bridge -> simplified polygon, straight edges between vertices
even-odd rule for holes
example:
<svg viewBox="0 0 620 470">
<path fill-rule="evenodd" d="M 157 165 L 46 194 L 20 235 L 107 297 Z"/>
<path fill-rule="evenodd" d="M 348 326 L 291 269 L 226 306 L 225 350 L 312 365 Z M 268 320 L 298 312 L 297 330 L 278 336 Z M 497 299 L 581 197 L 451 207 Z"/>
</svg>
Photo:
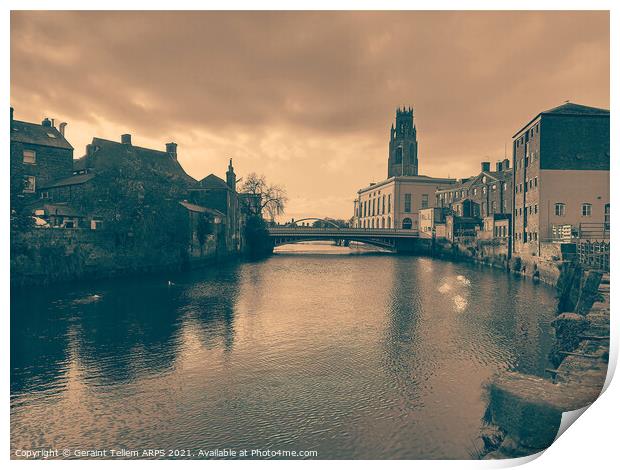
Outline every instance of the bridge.
<svg viewBox="0 0 620 470">
<path fill-rule="evenodd" d="M 311 241 L 327 241 L 359 242 L 379 247 L 394 252 L 413 245 L 420 238 L 417 230 L 377 228 L 355 228 L 341 227 L 329 220 L 310 218 L 300 220 L 295 223 L 284 226 L 275 226 L 267 228 L 274 247 L 287 244 Z M 324 222 L 324 227 L 301 226 L 296 224 L 305 220 L 316 220 Z"/>
</svg>

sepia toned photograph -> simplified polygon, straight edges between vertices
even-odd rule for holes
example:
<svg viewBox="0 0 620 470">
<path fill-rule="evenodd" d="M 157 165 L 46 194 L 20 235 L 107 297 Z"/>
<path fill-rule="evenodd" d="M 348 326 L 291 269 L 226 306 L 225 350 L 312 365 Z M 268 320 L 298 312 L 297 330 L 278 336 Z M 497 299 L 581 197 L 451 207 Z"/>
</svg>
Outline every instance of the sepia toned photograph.
<svg viewBox="0 0 620 470">
<path fill-rule="evenodd" d="M 553 445 L 569 415 L 596 402 L 615 363 L 610 358 L 610 72 L 610 10 L 217 11 L 213 10 L 21 10 L 10 10 L 10 157 L 5 165 L 10 211 L 6 245 L 7 375 L 10 381 L 10 460 L 510 460 L 536 457 Z"/>
</svg>

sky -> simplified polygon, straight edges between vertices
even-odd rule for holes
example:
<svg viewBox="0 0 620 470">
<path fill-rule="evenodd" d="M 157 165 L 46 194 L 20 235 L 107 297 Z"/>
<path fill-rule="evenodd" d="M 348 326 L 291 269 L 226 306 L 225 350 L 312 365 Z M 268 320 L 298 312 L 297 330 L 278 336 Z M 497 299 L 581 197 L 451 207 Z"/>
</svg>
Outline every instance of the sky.
<svg viewBox="0 0 620 470">
<path fill-rule="evenodd" d="M 15 11 L 11 13 L 11 100 L 16 119 L 39 123 L 45 116 L 67 122 L 66 136 L 79 158 L 94 136 L 119 141 L 121 134 L 131 133 L 133 145 L 165 150 L 165 142 L 177 141 L 179 162 L 197 180 L 213 172 L 223 178 L 230 157 L 239 179 L 252 172 L 265 175 L 268 181 L 285 187 L 289 198 L 284 218 L 321 217 L 350 218 L 357 190 L 387 177 L 389 130 L 399 106 L 413 106 L 419 141 L 419 174 L 440 177 L 465 177 L 479 173 L 480 162 L 503 160 L 506 146 L 510 158 L 511 135 L 538 113 L 567 101 L 609 109 L 610 63 L 608 12 L 396 12 L 77 12 Z"/>
</svg>

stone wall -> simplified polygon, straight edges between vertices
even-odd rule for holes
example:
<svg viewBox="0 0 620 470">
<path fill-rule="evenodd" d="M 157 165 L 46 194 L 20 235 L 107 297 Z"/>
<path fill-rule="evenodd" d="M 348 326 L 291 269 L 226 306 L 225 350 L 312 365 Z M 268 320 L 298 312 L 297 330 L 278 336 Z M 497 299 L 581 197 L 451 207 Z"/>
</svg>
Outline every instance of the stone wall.
<svg viewBox="0 0 620 470">
<path fill-rule="evenodd" d="M 56 148 L 32 144 L 23 144 L 19 142 L 11 142 L 10 150 L 11 154 L 11 175 L 27 175 L 36 177 L 36 187 L 42 186 L 53 180 L 71 176 L 73 171 L 73 149 Z M 26 149 L 35 150 L 36 154 L 36 162 L 32 164 L 23 163 L 23 151 Z"/>
<path fill-rule="evenodd" d="M 202 247 L 198 246 L 196 240 L 184 250 L 160 250 L 150 253 L 139 241 L 135 241 L 130 237 L 119 238 L 115 233 L 104 230 L 49 228 L 31 228 L 17 235 L 11 242 L 11 285 L 16 286 L 41 285 L 79 280 L 116 277 L 142 273 L 165 271 L 177 271 L 197 265 L 201 265 L 228 255 L 227 250 L 219 250 L 221 234 L 217 231 L 205 237 Z"/>
</svg>

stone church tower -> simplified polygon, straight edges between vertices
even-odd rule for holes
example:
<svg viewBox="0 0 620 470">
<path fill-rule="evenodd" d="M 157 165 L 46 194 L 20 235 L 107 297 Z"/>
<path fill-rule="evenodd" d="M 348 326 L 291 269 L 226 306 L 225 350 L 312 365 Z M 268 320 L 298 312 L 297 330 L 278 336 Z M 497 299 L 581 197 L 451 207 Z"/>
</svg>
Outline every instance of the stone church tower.
<svg viewBox="0 0 620 470">
<path fill-rule="evenodd" d="M 388 178 L 395 176 L 414 176 L 418 175 L 418 151 L 417 132 L 414 124 L 413 113 L 413 108 L 397 108 L 396 115 L 396 124 L 391 126 L 388 163 Z"/>
</svg>

